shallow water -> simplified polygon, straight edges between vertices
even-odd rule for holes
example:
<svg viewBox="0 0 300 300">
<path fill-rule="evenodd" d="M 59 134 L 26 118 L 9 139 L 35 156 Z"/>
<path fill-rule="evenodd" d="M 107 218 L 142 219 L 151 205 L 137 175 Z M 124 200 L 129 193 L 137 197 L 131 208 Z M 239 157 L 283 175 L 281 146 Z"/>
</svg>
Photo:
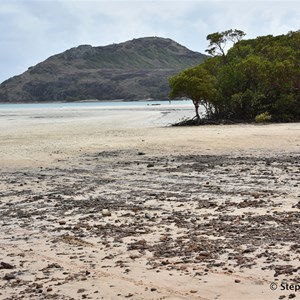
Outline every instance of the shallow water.
<svg viewBox="0 0 300 300">
<path fill-rule="evenodd" d="M 14 103 L 12 104 L 0 103 L 0 111 L 10 109 L 8 110 L 15 109 L 17 110 L 22 109 L 53 109 L 76 108 L 91 108 L 114 107 L 145 107 L 149 106 L 174 105 L 181 105 L 192 104 L 191 100 L 179 100 L 173 101 L 163 100 L 158 101 L 104 101 L 82 102 L 58 102 L 52 103 L 54 102 L 48 103 Z"/>
</svg>

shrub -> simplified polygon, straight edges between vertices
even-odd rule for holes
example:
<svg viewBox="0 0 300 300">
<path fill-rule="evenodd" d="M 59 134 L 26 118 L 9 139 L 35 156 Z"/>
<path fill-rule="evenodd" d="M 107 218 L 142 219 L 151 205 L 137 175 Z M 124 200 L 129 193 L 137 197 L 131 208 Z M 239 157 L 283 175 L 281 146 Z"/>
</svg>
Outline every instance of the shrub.
<svg viewBox="0 0 300 300">
<path fill-rule="evenodd" d="M 270 122 L 272 118 L 272 116 L 267 112 L 263 112 L 265 113 L 262 113 L 256 116 L 255 118 L 255 122 L 257 123 L 261 123 Z"/>
</svg>

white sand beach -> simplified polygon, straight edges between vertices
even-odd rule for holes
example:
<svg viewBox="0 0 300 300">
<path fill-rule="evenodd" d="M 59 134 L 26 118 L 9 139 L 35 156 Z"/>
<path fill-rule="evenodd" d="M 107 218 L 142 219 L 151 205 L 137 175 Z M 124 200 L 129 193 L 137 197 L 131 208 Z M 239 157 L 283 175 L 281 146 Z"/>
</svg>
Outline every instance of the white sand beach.
<svg viewBox="0 0 300 300">
<path fill-rule="evenodd" d="M 183 118 L 193 116 L 192 106 L 159 106 L 116 108 L 31 109 L 0 110 L 0 210 L 1 214 L 0 253 L 0 299 L 7 299 L 252 299 L 286 299 L 300 296 L 294 287 L 300 284 L 299 239 L 300 195 L 299 191 L 300 173 L 299 149 L 300 145 L 300 123 L 259 125 L 249 124 L 188 127 L 173 127 L 167 126 Z"/>
</svg>

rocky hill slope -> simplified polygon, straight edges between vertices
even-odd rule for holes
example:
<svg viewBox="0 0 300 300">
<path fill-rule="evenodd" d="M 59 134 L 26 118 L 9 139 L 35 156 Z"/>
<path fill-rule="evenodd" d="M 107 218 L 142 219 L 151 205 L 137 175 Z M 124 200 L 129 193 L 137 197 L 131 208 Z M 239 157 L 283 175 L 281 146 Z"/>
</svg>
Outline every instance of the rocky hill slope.
<svg viewBox="0 0 300 300">
<path fill-rule="evenodd" d="M 68 50 L 62 53 L 52 56 L 18 76 L 13 77 L 3 82 L 0 86 L 0 102 L 33 102 L 56 101 L 71 101 L 92 99 L 105 100 L 121 99 L 126 100 L 153 99 L 166 99 L 169 93 L 168 78 L 174 74 L 186 68 L 202 63 L 207 56 L 190 50 L 172 40 L 155 37 L 150 37 L 131 40 L 127 42 L 100 47 L 93 47 L 89 45 L 82 45 Z"/>
</svg>

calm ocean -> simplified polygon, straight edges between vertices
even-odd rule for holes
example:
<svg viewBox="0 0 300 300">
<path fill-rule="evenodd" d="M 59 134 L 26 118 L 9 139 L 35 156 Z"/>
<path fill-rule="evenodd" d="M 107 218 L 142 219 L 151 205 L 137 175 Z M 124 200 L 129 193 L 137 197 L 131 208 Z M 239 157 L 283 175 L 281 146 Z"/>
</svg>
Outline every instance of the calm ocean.
<svg viewBox="0 0 300 300">
<path fill-rule="evenodd" d="M 191 100 L 181 100 L 171 101 L 171 103 L 167 100 L 161 101 L 113 101 L 77 102 L 73 102 L 39 103 L 32 103 L 0 104 L 0 110 L 4 110 L 8 109 L 10 110 L 17 109 L 15 110 L 24 109 L 48 109 L 71 108 L 90 108 L 113 107 L 140 107 L 166 105 L 182 105 L 191 104 Z"/>
</svg>

